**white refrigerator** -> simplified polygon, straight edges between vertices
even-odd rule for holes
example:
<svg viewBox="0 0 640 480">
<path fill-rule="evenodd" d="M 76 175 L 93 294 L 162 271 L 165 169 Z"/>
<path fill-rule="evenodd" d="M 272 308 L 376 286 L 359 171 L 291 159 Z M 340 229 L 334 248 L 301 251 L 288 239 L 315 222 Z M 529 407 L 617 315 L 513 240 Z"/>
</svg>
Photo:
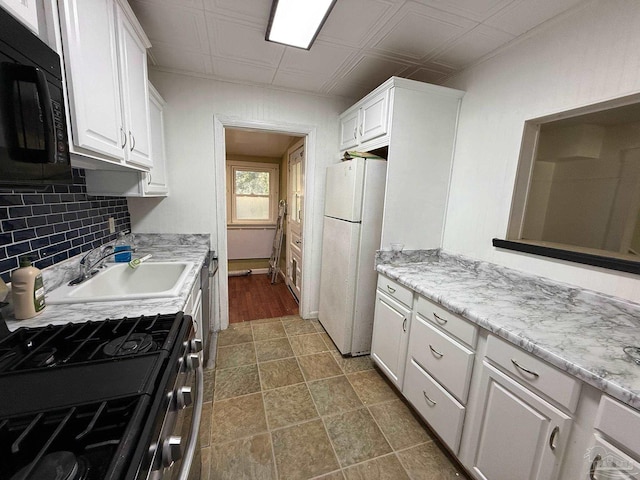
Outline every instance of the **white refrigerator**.
<svg viewBox="0 0 640 480">
<path fill-rule="evenodd" d="M 370 353 L 373 323 L 377 274 L 374 265 L 375 253 L 380 247 L 387 163 L 383 160 L 357 158 L 327 167 L 320 289 L 319 320 L 341 353 L 355 356 Z"/>
</svg>

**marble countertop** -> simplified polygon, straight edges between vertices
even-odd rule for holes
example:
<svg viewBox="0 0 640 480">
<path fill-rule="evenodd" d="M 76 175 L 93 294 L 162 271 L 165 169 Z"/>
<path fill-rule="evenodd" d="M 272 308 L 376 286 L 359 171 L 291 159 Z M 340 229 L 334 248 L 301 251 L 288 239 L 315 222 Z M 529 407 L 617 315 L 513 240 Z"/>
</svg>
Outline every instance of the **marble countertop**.
<svg viewBox="0 0 640 480">
<path fill-rule="evenodd" d="M 404 258 L 379 255 L 376 269 L 381 273 L 496 335 L 505 339 L 634 408 L 640 409 L 640 367 L 622 349 L 628 345 L 640 347 L 640 304 L 523 273 L 496 265 L 442 252 L 410 255 Z"/>
<path fill-rule="evenodd" d="M 179 295 L 175 297 L 122 301 L 113 301 L 67 304 L 47 305 L 39 315 L 27 320 L 15 320 L 10 306 L 2 309 L 2 314 L 10 331 L 23 327 L 37 327 L 52 324 L 64 324 L 70 322 L 79 322 L 109 318 L 129 317 L 162 313 L 175 313 L 183 310 L 192 287 L 199 277 L 200 270 L 209 250 L 208 241 L 203 242 L 201 236 L 182 236 L 180 240 L 172 237 L 162 236 L 153 237 L 149 235 L 140 238 L 134 257 L 141 257 L 147 254 L 153 254 L 147 262 L 162 261 L 182 261 L 193 262 L 193 266 L 190 270 Z M 78 258 L 75 262 L 69 261 L 42 271 L 46 290 L 51 289 L 72 278 L 77 271 Z M 191 242 L 187 237 L 194 237 Z"/>
</svg>

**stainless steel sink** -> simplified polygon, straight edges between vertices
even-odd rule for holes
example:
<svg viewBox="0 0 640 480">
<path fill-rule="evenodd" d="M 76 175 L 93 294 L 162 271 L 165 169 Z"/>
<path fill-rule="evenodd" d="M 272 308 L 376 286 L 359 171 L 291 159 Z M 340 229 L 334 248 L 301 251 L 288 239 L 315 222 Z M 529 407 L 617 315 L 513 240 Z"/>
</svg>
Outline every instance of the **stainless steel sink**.
<svg viewBox="0 0 640 480">
<path fill-rule="evenodd" d="M 65 285 L 48 293 L 45 301 L 50 304 L 79 303 L 127 300 L 170 297 L 178 296 L 190 271 L 194 266 L 193 262 L 148 262 L 140 264 L 136 269 L 129 268 L 128 263 L 114 264 L 79 285 L 69 286 Z"/>
</svg>

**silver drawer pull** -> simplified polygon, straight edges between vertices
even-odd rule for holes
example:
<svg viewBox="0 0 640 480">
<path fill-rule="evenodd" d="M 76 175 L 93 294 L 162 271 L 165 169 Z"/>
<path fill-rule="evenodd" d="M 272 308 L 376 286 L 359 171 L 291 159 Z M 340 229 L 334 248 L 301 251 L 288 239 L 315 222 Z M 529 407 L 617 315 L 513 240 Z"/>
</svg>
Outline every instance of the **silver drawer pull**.
<svg viewBox="0 0 640 480">
<path fill-rule="evenodd" d="M 442 358 L 444 354 L 434 349 L 430 343 L 429 346 L 429 347 L 432 353 L 440 358 Z"/>
<path fill-rule="evenodd" d="M 589 475 L 589 479 L 592 480 L 597 480 L 595 476 L 596 471 L 598 467 L 598 463 L 599 463 L 601 459 L 601 455 L 596 455 L 593 460 L 590 467 Z"/>
<path fill-rule="evenodd" d="M 390 293 L 392 293 L 392 294 L 396 292 L 396 289 L 391 287 L 390 285 L 387 285 L 387 288 Z"/>
<path fill-rule="evenodd" d="M 555 426 L 550 436 L 549 441 L 549 446 L 552 451 L 555 451 L 557 447 L 555 443 L 555 439 L 559 432 L 559 426 Z"/>
<path fill-rule="evenodd" d="M 449 320 L 444 319 L 439 316 L 434 312 L 433 311 L 433 315 L 436 321 L 441 325 L 445 325 L 448 321 Z"/>
<path fill-rule="evenodd" d="M 407 317 L 405 317 L 403 321 L 402 328 L 404 333 L 405 332 L 407 331 L 406 327 L 407 323 Z"/>
<path fill-rule="evenodd" d="M 425 399 L 430 405 L 434 406 L 438 403 L 429 398 L 429 397 L 425 391 L 423 391 L 423 395 Z"/>
<path fill-rule="evenodd" d="M 539 374 L 524 367 L 519 364 L 516 360 L 512 359 L 511 358 L 512 363 L 518 368 L 523 371 L 537 378 L 539 377 Z"/>
</svg>

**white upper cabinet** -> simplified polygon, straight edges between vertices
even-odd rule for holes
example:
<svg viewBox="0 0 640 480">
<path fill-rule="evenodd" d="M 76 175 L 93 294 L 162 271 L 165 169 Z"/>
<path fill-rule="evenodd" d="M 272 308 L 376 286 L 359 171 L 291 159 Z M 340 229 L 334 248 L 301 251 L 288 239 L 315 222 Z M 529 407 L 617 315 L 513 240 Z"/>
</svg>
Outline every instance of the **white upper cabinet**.
<svg viewBox="0 0 640 480">
<path fill-rule="evenodd" d="M 147 82 L 146 49 L 151 46 L 127 4 L 112 0 L 64 0 L 59 3 L 66 78 L 73 137 L 73 152 L 113 163 L 145 170 L 150 169 L 149 110 Z"/>
<path fill-rule="evenodd" d="M 381 244 L 381 249 L 389 249 L 392 243 L 403 244 L 406 250 L 432 249 L 441 247 L 442 236 L 459 108 L 463 92 L 448 88 L 400 78 L 392 77 L 339 116 L 340 151 L 355 150 L 386 155 L 388 161 Z"/>
<path fill-rule="evenodd" d="M 140 38 L 121 7 L 116 4 L 116 11 L 118 42 L 121 63 L 120 74 L 122 89 L 122 101 L 124 113 L 124 124 L 127 130 L 127 145 L 125 145 L 125 153 L 127 161 L 143 167 L 151 167 L 149 128 L 149 103 L 147 61 L 146 46 Z"/>
<path fill-rule="evenodd" d="M 150 128 L 150 152 L 153 165 L 148 172 L 133 171 L 91 170 L 86 170 L 86 185 L 88 193 L 93 195 L 139 197 L 158 197 L 167 196 L 169 191 L 167 178 L 164 136 L 164 123 L 163 110 L 166 102 L 149 82 L 148 86 L 149 94 Z"/>
<path fill-rule="evenodd" d="M 124 160 L 123 146 L 125 139 L 122 121 L 120 82 L 118 72 L 118 58 L 115 31 L 115 12 L 112 0 L 66 0 L 60 3 L 61 23 L 65 52 L 64 56 L 74 145 L 78 147 L 119 159 Z"/>
<path fill-rule="evenodd" d="M 367 96 L 340 116 L 340 127 L 341 131 L 340 150 L 355 149 L 362 151 L 367 151 L 388 144 L 389 102 L 391 95 L 391 84 L 387 82 Z"/>
<path fill-rule="evenodd" d="M 37 9 L 36 0 L 0 0 L 0 6 L 4 8 L 15 17 L 19 20 L 36 34 L 39 34 Z"/>
<path fill-rule="evenodd" d="M 386 89 L 370 97 L 364 102 L 360 108 L 361 112 L 361 119 L 359 129 L 359 134 L 360 142 L 363 143 L 382 136 L 388 134 L 388 108 L 390 93 L 390 89 Z"/>
<path fill-rule="evenodd" d="M 340 149 L 345 150 L 350 149 L 358 145 L 358 131 L 360 114 L 360 110 L 358 107 L 347 112 L 340 117 Z"/>
<path fill-rule="evenodd" d="M 149 85 L 149 95 L 151 153 L 153 165 L 150 172 L 141 174 L 143 178 L 144 185 L 143 190 L 146 196 L 154 195 L 168 195 L 168 185 L 166 167 L 166 158 L 164 128 L 164 114 L 163 112 L 165 103 L 160 95 L 150 83 Z"/>
</svg>

